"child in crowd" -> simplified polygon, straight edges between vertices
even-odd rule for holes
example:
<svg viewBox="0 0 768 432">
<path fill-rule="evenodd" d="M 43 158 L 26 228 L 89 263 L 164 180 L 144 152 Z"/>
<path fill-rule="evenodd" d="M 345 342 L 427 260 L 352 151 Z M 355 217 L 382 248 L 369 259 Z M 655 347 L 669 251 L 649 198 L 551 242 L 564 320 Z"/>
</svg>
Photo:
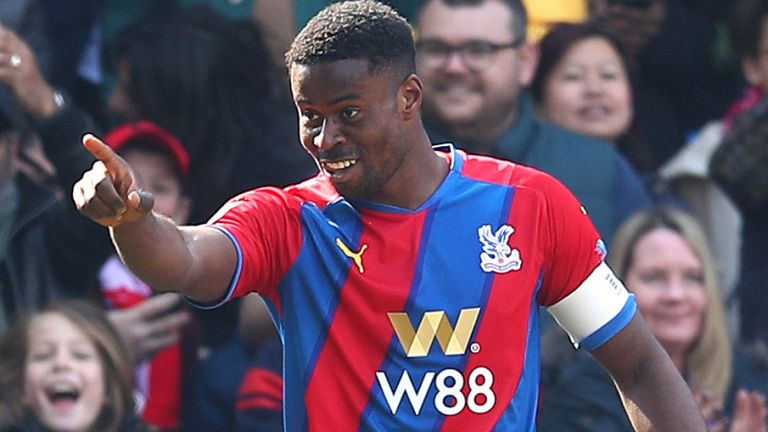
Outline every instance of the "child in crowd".
<svg viewBox="0 0 768 432">
<path fill-rule="evenodd" d="M 0 429 L 6 431 L 80 431 L 119 432 L 144 430 L 134 413 L 133 380 L 133 364 L 128 350 L 100 307 L 81 300 L 71 300 L 52 304 L 39 312 L 19 319 L 0 339 L 0 400 L 2 406 L 0 413 Z"/>
<path fill-rule="evenodd" d="M 173 135 L 148 120 L 121 125 L 106 135 L 105 141 L 135 168 L 135 172 L 142 183 L 155 196 L 155 210 L 179 223 L 186 223 L 190 210 L 190 199 L 185 191 L 189 173 L 189 156 L 182 144 Z M 181 404 L 182 375 L 186 367 L 185 358 L 195 358 L 194 354 L 185 356 L 183 348 L 179 341 L 181 334 L 180 329 L 186 322 L 186 314 L 172 310 L 157 312 L 162 316 L 158 321 L 166 319 L 175 321 L 176 325 L 168 325 L 153 334 L 158 340 L 158 352 L 147 361 L 142 362 L 137 369 L 137 388 L 146 399 L 143 417 L 146 422 L 163 430 L 173 430 L 179 427 Z M 121 309 L 128 308 L 144 301 L 152 295 L 152 289 L 132 274 L 115 254 L 107 260 L 99 273 L 102 294 L 109 307 Z"/>
</svg>

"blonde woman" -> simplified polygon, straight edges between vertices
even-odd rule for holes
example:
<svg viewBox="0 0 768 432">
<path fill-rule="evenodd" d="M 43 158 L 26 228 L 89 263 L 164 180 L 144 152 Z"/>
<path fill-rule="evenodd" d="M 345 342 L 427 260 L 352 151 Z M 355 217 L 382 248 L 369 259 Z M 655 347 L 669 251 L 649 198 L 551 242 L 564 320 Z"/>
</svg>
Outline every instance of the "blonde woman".
<svg viewBox="0 0 768 432">
<path fill-rule="evenodd" d="M 617 231 L 608 261 L 629 290 L 633 292 L 645 321 L 694 392 L 711 431 L 748 432 L 764 432 L 766 408 L 763 393 L 768 387 L 768 372 L 752 362 L 737 350 L 732 351 L 716 267 L 707 240 L 700 227 L 692 217 L 677 209 L 661 207 L 644 210 L 627 220 Z M 589 358 L 579 358 L 572 364 L 564 367 L 544 393 L 539 421 L 541 430 L 567 430 L 632 431 L 629 421 L 621 410 L 620 400 L 608 377 Z"/>
</svg>

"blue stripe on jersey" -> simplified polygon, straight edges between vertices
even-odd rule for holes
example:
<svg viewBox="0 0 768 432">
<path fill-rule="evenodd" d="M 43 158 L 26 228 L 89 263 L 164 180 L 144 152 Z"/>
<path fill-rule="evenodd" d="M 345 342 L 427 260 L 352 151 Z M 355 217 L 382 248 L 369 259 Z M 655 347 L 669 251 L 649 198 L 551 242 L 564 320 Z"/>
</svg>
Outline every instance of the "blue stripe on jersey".
<svg viewBox="0 0 768 432">
<path fill-rule="evenodd" d="M 540 334 L 539 319 L 540 309 L 538 303 L 533 301 L 531 305 L 529 328 L 526 344 L 525 357 L 518 387 L 510 405 L 504 412 L 494 428 L 495 432 L 517 431 L 526 432 L 536 432 L 536 415 L 538 404 L 541 365 L 540 360 Z M 542 284 L 544 275 L 543 271 L 538 280 L 533 299 L 536 299 Z"/>
<path fill-rule="evenodd" d="M 237 261 L 236 268 L 226 293 L 222 299 L 215 303 L 204 303 L 198 302 L 186 296 L 182 296 L 185 300 L 197 308 L 205 310 L 213 309 L 218 307 L 229 301 L 234 293 L 237 284 L 239 280 L 243 264 L 243 254 L 241 246 L 233 234 L 226 229 L 222 227 L 211 225 L 205 225 L 214 228 L 223 233 L 231 240 L 236 249 Z"/>
<path fill-rule="evenodd" d="M 599 347 L 627 325 L 633 318 L 637 308 L 637 305 L 634 294 L 630 293 L 629 298 L 621 310 L 614 318 L 592 334 L 581 341 L 577 347 L 591 351 Z"/>
<path fill-rule="evenodd" d="M 425 311 L 444 311 L 454 329 L 462 308 L 481 307 L 481 313 L 472 333 L 473 337 L 482 323 L 483 313 L 494 277 L 480 269 L 480 254 L 483 248 L 478 235 L 479 226 L 495 223 L 494 229 L 508 220 L 514 189 L 508 186 L 485 183 L 464 177 L 452 170 L 441 189 L 431 198 L 432 205 L 422 237 L 421 251 L 425 254 L 420 258 L 405 310 L 414 328 L 418 328 Z M 395 416 L 391 412 L 378 381 L 374 381 L 369 403 L 363 412 L 360 430 L 435 430 L 441 427 L 444 416 L 438 413 L 435 403 L 437 391 L 434 381 L 440 372 L 447 369 L 454 369 L 462 373 L 470 354 L 446 356 L 435 338 L 426 357 L 407 358 L 397 337 L 393 334 L 386 359 L 379 369 L 384 372 L 392 390 L 397 387 L 403 374 L 407 370 L 415 389 L 419 389 L 428 372 L 436 373 L 424 400 L 419 417 L 415 415 L 408 396 L 403 396 Z"/>
<path fill-rule="evenodd" d="M 357 245 L 362 231 L 362 224 L 356 211 L 345 200 L 329 204 L 322 212 L 315 204 L 306 204 L 300 209 L 304 239 L 302 249 L 295 263 L 280 285 L 279 290 L 283 306 L 283 332 L 292 336 L 285 339 L 284 358 L 284 394 L 286 398 L 284 406 L 286 430 L 295 431 L 308 429 L 304 400 L 304 395 L 327 336 L 327 332 L 338 306 L 340 291 L 346 282 L 352 262 L 340 253 L 331 253 L 317 245 L 335 245 L 335 237 L 341 237 L 348 245 Z M 305 371 L 303 376 L 291 375 L 291 371 Z M 334 282 L 328 285 L 316 284 L 317 280 Z M 302 289 L 302 293 L 291 293 L 290 289 Z M 317 325 L 313 323 L 325 323 L 325 327 Z"/>
</svg>

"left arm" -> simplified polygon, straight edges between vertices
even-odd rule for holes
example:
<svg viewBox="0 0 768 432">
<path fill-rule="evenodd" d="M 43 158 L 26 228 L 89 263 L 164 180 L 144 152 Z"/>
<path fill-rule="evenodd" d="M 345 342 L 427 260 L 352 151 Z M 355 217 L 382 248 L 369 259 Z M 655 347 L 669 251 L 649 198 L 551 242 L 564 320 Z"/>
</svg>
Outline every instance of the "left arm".
<svg viewBox="0 0 768 432">
<path fill-rule="evenodd" d="M 615 381 L 630 420 L 637 431 L 706 431 L 705 422 L 688 387 L 663 349 L 647 327 L 638 312 L 631 322 L 611 339 L 591 353 L 606 368 Z"/>
</svg>

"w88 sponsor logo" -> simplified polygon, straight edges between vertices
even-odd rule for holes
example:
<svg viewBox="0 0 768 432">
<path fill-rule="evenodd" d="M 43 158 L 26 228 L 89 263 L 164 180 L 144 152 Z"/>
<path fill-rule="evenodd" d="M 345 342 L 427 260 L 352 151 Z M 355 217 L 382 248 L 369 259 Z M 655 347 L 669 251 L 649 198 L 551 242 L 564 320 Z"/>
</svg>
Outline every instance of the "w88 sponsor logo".
<svg viewBox="0 0 768 432">
<path fill-rule="evenodd" d="M 494 407 L 496 398 L 492 388 L 494 377 L 491 371 L 485 367 L 477 367 L 471 372 L 466 380 L 459 370 L 453 369 L 445 369 L 439 372 L 430 371 L 425 374 L 417 390 L 407 370 L 404 370 L 395 388 L 393 389 L 386 374 L 382 371 L 376 372 L 376 377 L 386 401 L 392 413 L 396 415 L 402 406 L 403 395 L 407 398 L 415 414 L 419 415 L 430 388 L 433 384 L 437 391 L 434 400 L 435 409 L 440 413 L 447 416 L 457 415 L 465 409 L 476 414 L 482 414 L 488 412 Z"/>
</svg>

